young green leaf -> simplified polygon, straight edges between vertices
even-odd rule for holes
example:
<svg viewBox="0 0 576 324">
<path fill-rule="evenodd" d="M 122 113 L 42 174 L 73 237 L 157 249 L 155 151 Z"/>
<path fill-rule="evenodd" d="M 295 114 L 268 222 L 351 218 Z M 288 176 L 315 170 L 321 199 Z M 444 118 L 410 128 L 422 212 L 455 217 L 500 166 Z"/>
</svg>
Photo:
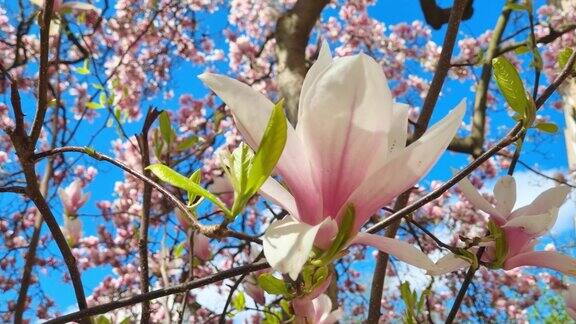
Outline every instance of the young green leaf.
<svg viewBox="0 0 576 324">
<path fill-rule="evenodd" d="M 564 49 L 560 51 L 557 58 L 559 66 L 562 70 L 565 67 L 568 62 L 569 59 L 573 52 L 573 49 L 568 47 L 569 48 L 564 48 Z"/>
<path fill-rule="evenodd" d="M 87 108 L 90 109 L 96 110 L 97 109 L 101 109 L 105 107 L 102 104 L 94 102 L 88 102 L 86 105 Z"/>
<path fill-rule="evenodd" d="M 171 128 L 170 119 L 168 113 L 164 110 L 160 115 L 159 119 L 160 129 L 161 134 L 163 138 L 166 143 L 170 143 L 172 130 Z"/>
<path fill-rule="evenodd" d="M 558 130 L 558 126 L 556 124 L 552 123 L 546 123 L 542 122 L 544 123 L 539 123 L 535 125 L 535 129 L 536 128 L 541 131 L 553 134 L 554 132 L 555 134 Z"/>
<path fill-rule="evenodd" d="M 277 278 L 269 273 L 265 273 L 258 276 L 257 280 L 258 284 L 262 289 L 270 294 L 277 295 L 288 295 L 289 293 L 283 280 Z"/>
<path fill-rule="evenodd" d="M 492 59 L 492 64 L 494 68 L 494 75 L 500 90 L 510 107 L 516 112 L 522 116 L 526 116 L 527 106 L 530 104 L 522 81 L 514 66 L 503 56 Z"/>
<path fill-rule="evenodd" d="M 231 303 L 235 310 L 242 311 L 244 310 L 246 306 L 246 302 L 244 294 L 242 291 L 239 291 L 233 299 Z"/>
<path fill-rule="evenodd" d="M 85 61 L 84 59 L 83 65 L 82 67 L 76 68 L 76 72 L 82 75 L 86 75 L 90 73 L 89 66 L 89 61 L 87 58 Z"/>
<path fill-rule="evenodd" d="M 195 182 L 184 176 L 175 171 L 169 167 L 162 164 L 153 164 L 145 168 L 155 174 L 160 180 L 167 182 L 176 187 L 183 189 L 190 193 L 198 195 L 203 197 L 210 201 L 220 208 L 229 218 L 230 212 L 222 201 L 221 202 L 218 198 Z"/>
<path fill-rule="evenodd" d="M 287 137 L 287 123 L 283 108 L 283 99 L 275 105 L 264 133 L 259 147 L 254 157 L 253 163 L 248 176 L 248 190 L 247 194 L 251 196 L 257 192 L 264 182 L 268 179 L 281 156 L 285 146 Z"/>
<path fill-rule="evenodd" d="M 185 242 L 182 242 L 175 247 L 173 252 L 175 257 L 178 258 L 183 254 L 185 246 Z"/>
<path fill-rule="evenodd" d="M 179 151 L 183 151 L 188 149 L 195 145 L 199 140 L 198 136 L 192 135 L 179 142 L 176 149 Z"/>
</svg>

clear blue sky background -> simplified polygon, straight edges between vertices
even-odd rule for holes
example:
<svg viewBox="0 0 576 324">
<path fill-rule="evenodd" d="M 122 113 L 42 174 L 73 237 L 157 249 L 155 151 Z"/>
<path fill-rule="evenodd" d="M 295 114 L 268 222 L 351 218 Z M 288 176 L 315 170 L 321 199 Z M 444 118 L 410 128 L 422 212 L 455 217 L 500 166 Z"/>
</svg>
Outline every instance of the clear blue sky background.
<svg viewBox="0 0 576 324">
<path fill-rule="evenodd" d="M 153 105 L 163 109 L 176 110 L 178 106 L 178 97 L 187 92 L 199 97 L 206 95 L 207 90 L 195 76 L 204 70 L 185 62 L 180 62 L 173 71 L 173 80 L 170 87 L 175 91 L 174 99 L 167 101 L 158 98 L 143 103 L 142 107 Z M 545 135 L 540 138 L 546 145 L 527 144 L 522 160 L 543 169 L 566 169 L 566 157 L 562 133 L 554 135 Z M 99 210 L 94 205 L 99 200 L 111 200 L 115 181 L 121 180 L 124 176 L 119 170 L 103 163 L 96 164 L 91 160 L 82 158 L 84 165 L 94 165 L 98 170 L 98 175 L 86 190 L 92 192 L 92 197 L 88 204 L 81 209 L 81 214 L 98 214 Z M 377 5 L 370 8 L 373 17 L 384 21 L 387 25 L 424 19 L 416 0 L 396 0 L 392 1 L 380 1 Z M 504 0 L 484 1 L 475 1 L 473 18 L 463 23 L 460 29 L 461 35 L 477 36 L 494 25 Z M 445 86 L 434 115 L 433 122 L 439 119 L 465 96 L 469 109 L 473 103 L 473 94 L 470 90 L 470 82 L 461 83 L 452 81 Z M 51 271 L 45 274 L 39 274 L 43 288 L 49 296 L 53 296 L 63 312 L 69 305 L 74 307 L 75 303 L 72 287 L 61 282 L 62 273 Z M 201 28 L 217 39 L 217 47 L 228 48 L 222 37 L 218 35 L 226 23 L 226 11 L 222 10 L 212 15 L 199 14 Z M 467 157 L 460 154 L 446 153 L 424 182 L 434 179 L 447 179 L 451 173 L 451 168 L 458 168 L 466 163 Z M 87 296 L 105 275 L 109 275 L 111 270 L 107 267 L 88 270 L 82 275 Z M 110 143 L 118 137 L 114 128 L 108 128 L 99 135 L 93 146 L 97 150 L 106 154 L 112 154 Z M 105 113 L 92 124 L 84 123 L 80 133 L 71 145 L 85 145 L 95 129 L 99 128 L 105 121 Z M 492 115 L 492 130 L 496 129 L 501 125 L 510 125 L 511 121 L 501 103 L 497 108 L 498 112 Z M 101 222 L 99 217 L 82 217 L 85 235 L 94 235 L 96 227 Z M 546 108 L 545 113 L 549 114 L 559 125 L 564 125 L 561 113 Z M 129 135 L 137 133 L 141 127 L 141 122 L 125 125 Z M 445 27 L 438 31 L 433 31 L 433 40 L 441 44 L 445 32 Z M 56 215 L 62 215 L 62 205 L 55 199 L 51 202 Z M 15 202 L 13 196 L 0 197 L 0 204 Z M 524 27 L 528 22 L 524 19 L 511 27 Z M 54 245 L 50 250 L 60 259 L 60 254 Z M 8 294 L 0 297 L 0 303 L 14 295 Z M 220 72 L 227 73 L 225 64 L 219 64 Z M 526 80 L 527 84 L 532 85 L 532 76 L 528 74 Z M 450 5 L 452 1 L 439 1 L 442 6 Z M 10 8 L 10 1 L 5 0 L 3 6 Z M 431 80 L 430 74 L 422 74 L 426 79 Z M 326 14 L 334 14 L 334 10 L 328 10 Z M 33 107 L 28 98 L 27 107 Z M 539 6 L 543 1 L 537 1 L 535 7 Z M 68 159 L 77 156 L 69 154 Z M 468 109 L 467 119 L 471 115 Z M 533 150 L 539 152 L 532 155 Z"/>
</svg>

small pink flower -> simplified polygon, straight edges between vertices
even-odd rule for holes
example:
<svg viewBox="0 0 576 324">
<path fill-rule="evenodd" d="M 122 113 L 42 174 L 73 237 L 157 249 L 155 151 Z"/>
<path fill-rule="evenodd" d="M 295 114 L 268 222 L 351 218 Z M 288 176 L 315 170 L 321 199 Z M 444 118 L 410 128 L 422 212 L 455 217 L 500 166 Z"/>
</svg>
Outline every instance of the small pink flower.
<svg viewBox="0 0 576 324">
<path fill-rule="evenodd" d="M 513 210 L 516 200 L 516 186 L 515 179 L 511 176 L 506 176 L 499 179 L 494 188 L 495 204 L 491 203 L 481 195 L 468 179 L 464 179 L 459 183 L 459 187 L 466 199 L 476 207 L 490 215 L 490 219 L 503 231 L 507 250 L 503 260 L 502 269 L 508 270 L 523 266 L 533 266 L 549 268 L 570 275 L 576 275 L 576 259 L 570 257 L 554 250 L 534 251 L 534 247 L 539 237 L 546 234 L 554 225 L 558 216 L 559 209 L 564 202 L 570 190 L 567 186 L 562 185 L 546 190 L 541 194 L 529 205 Z M 439 272 L 429 272 L 435 274 L 446 273 L 468 265 L 466 261 L 449 254 L 438 261 Z M 496 248 L 494 242 L 485 242 L 486 250 L 481 261 L 494 262 Z"/>
<path fill-rule="evenodd" d="M 70 218 L 65 216 L 64 222 L 64 226 L 62 229 L 62 231 L 67 240 L 69 245 L 72 246 L 76 245 L 82 237 L 82 223 L 78 217 Z"/>
<path fill-rule="evenodd" d="M 253 299 L 256 304 L 265 305 L 265 293 L 263 289 L 258 285 L 257 281 L 257 277 L 261 274 L 267 272 L 267 270 L 261 270 L 263 271 L 254 272 L 247 276 L 243 283 L 244 291 L 247 294 Z"/>
<path fill-rule="evenodd" d="M 312 300 L 298 301 L 297 300 L 293 301 L 293 306 L 296 317 L 296 323 L 301 324 L 307 323 L 322 324 L 331 324 L 335 323 L 343 317 L 343 310 L 340 308 L 332 312 L 332 302 L 328 296 L 323 294 Z"/>
<path fill-rule="evenodd" d="M 200 259 L 200 260 L 205 261 L 209 260 L 211 257 L 211 249 L 210 242 L 208 237 L 200 233 L 194 232 L 194 236 L 193 241 L 194 244 L 193 249 L 193 255 Z"/>
<path fill-rule="evenodd" d="M 76 216 L 79 209 L 86 203 L 90 196 L 91 193 L 83 194 L 83 185 L 81 179 L 75 179 L 68 187 L 64 188 L 59 188 L 58 191 L 59 196 L 65 211 L 65 216 L 71 217 Z"/>
</svg>

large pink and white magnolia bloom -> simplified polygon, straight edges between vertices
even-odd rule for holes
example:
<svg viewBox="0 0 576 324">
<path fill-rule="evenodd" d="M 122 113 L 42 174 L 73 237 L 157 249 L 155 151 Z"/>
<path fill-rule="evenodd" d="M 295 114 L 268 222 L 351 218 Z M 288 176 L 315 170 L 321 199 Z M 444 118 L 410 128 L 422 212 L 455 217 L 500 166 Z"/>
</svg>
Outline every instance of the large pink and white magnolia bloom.
<svg viewBox="0 0 576 324">
<path fill-rule="evenodd" d="M 496 260 L 497 241 L 487 242 L 483 244 L 486 248 L 485 252 L 482 257 L 482 261 L 490 263 L 499 262 L 504 270 L 508 270 L 523 266 L 533 266 L 549 268 L 570 275 L 576 275 L 576 259 L 570 257 L 555 251 L 533 251 L 539 237 L 545 235 L 554 225 L 557 219 L 559 209 L 564 202 L 570 190 L 567 186 L 562 185 L 554 187 L 543 192 L 529 205 L 513 210 L 516 200 L 516 186 L 515 179 L 511 176 L 505 176 L 498 180 L 494 189 L 494 196 L 496 201 L 494 205 L 487 201 L 477 190 L 468 179 L 464 179 L 459 183 L 459 187 L 468 201 L 478 209 L 489 214 L 491 220 L 502 230 L 504 237 L 504 242 L 506 250 L 502 260 Z M 437 262 L 438 268 L 428 272 L 432 274 L 440 274 L 450 272 L 470 265 L 463 259 L 459 258 L 452 254 L 448 254 Z"/>
<path fill-rule="evenodd" d="M 267 260 L 273 268 L 296 279 L 314 246 L 324 250 L 330 246 L 348 206 L 354 205 L 355 215 L 352 236 L 348 242 L 371 245 L 410 264 L 427 269 L 436 266 L 423 252 L 402 241 L 358 232 L 364 223 L 382 207 L 388 204 L 399 194 L 417 183 L 435 163 L 456 133 L 465 112 L 464 101 L 418 140 L 406 147 L 409 105 L 394 102 L 381 66 L 370 57 L 362 54 L 333 59 L 327 44 L 323 44 L 318 59 L 306 75 L 300 95 L 298 123 L 295 128 L 288 126 L 286 146 L 276 168 L 277 174 L 281 176 L 283 184 L 270 177 L 261 189 L 262 195 L 289 211 L 289 216 L 270 225 L 263 238 L 263 248 Z M 258 147 L 274 105 L 270 100 L 247 85 L 222 75 L 206 73 L 198 77 L 229 106 L 235 118 L 237 127 L 248 144 L 254 149 Z"/>
</svg>

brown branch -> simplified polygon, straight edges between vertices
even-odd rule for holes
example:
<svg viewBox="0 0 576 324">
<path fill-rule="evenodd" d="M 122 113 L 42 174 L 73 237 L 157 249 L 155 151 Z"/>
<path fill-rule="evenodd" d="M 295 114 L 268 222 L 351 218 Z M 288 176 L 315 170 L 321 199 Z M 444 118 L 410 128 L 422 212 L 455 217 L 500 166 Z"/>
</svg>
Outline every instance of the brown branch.
<svg viewBox="0 0 576 324">
<path fill-rule="evenodd" d="M 417 122 L 414 134 L 412 138 L 416 140 L 425 133 L 450 67 L 450 63 L 461 19 L 469 3 L 469 0 L 456 0 L 450 12 L 450 17 L 441 52 L 430 88 L 424 101 L 423 107 Z M 367 322 L 376 323 L 380 317 L 381 301 L 389 255 L 386 253 L 379 251 L 375 270 L 372 283 L 369 310 Z M 395 204 L 395 209 L 399 209 L 406 206 L 409 200 L 411 189 L 400 195 Z M 386 237 L 394 238 L 400 225 L 401 218 L 399 218 L 389 226 L 386 231 Z"/>
<path fill-rule="evenodd" d="M 241 239 L 259 244 L 262 243 L 260 239 L 241 233 L 229 230 L 221 225 L 216 225 L 206 226 L 199 223 L 191 214 L 185 204 L 178 199 L 175 195 L 153 180 L 139 172 L 130 168 L 122 162 L 97 152 L 92 149 L 87 147 L 70 146 L 66 146 L 38 153 L 34 155 L 33 160 L 37 161 L 50 156 L 61 154 L 67 152 L 73 152 L 85 154 L 99 161 L 105 161 L 118 167 L 144 182 L 147 183 L 157 190 L 176 205 L 179 209 L 187 215 L 194 229 L 209 237 L 215 238 L 232 237 Z"/>
<path fill-rule="evenodd" d="M 149 279 L 148 256 L 148 232 L 150 215 L 152 188 L 150 184 L 144 182 L 143 195 L 141 222 L 139 232 L 139 240 L 138 244 L 139 248 L 140 278 L 140 284 L 141 292 L 145 293 L 149 292 Z M 137 138 L 140 149 L 141 155 L 142 172 L 146 177 L 150 177 L 150 172 L 146 170 L 150 163 L 150 159 L 148 137 L 148 133 L 150 128 L 161 112 L 154 108 L 149 108 L 145 120 L 141 133 Z M 148 323 L 150 319 L 150 305 L 148 301 L 142 302 L 142 309 L 140 322 L 143 324 Z"/>
<path fill-rule="evenodd" d="M 185 292 L 189 290 L 201 287 L 243 274 L 257 271 L 269 268 L 269 265 L 263 261 L 219 272 L 201 279 L 196 280 L 170 287 L 161 289 L 112 302 L 91 307 L 87 309 L 71 313 L 45 322 L 47 324 L 66 323 L 88 318 L 88 317 L 106 313 L 116 309 L 134 305 L 144 301 L 148 301 L 162 297 Z"/>
<path fill-rule="evenodd" d="M 30 135 L 30 141 L 33 147 L 34 147 L 42 129 L 47 108 L 47 96 L 49 77 L 48 71 L 49 65 L 48 56 L 50 47 L 49 43 L 50 37 L 50 26 L 54 4 L 54 0 L 46 0 L 44 4 L 40 26 L 41 27 L 40 34 L 40 62 L 38 88 L 38 100 L 36 113 Z"/>
<path fill-rule="evenodd" d="M 0 193 L 10 193 L 25 194 L 25 188 L 20 186 L 9 186 L 7 187 L 0 187 Z"/>
<path fill-rule="evenodd" d="M 293 8 L 289 10 L 278 19 L 275 32 L 276 44 L 276 52 L 278 60 L 278 75 L 277 79 L 282 96 L 285 100 L 285 107 L 288 120 L 295 126 L 297 122 L 298 110 L 298 103 L 301 89 L 307 69 L 305 50 L 309 40 L 310 33 L 320 16 L 321 11 L 331 1 L 327 0 L 298 0 L 295 4 Z"/>
</svg>

